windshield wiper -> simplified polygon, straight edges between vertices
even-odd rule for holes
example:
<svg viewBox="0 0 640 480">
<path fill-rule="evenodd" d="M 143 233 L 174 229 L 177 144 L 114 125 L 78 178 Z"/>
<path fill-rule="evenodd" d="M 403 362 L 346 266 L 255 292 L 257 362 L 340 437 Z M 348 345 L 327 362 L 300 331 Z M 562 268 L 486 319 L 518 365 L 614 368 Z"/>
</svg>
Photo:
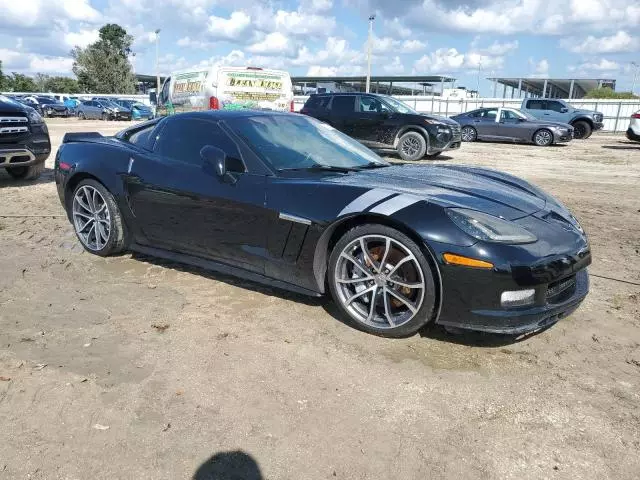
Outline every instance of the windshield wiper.
<svg viewBox="0 0 640 480">
<path fill-rule="evenodd" d="M 305 167 L 300 167 L 282 168 L 277 170 L 282 171 L 331 171 L 336 172 L 347 173 L 352 172 L 356 170 L 355 168 L 342 167 L 327 165 L 315 164 L 317 165 L 312 165 Z"/>
<path fill-rule="evenodd" d="M 371 162 L 369 163 L 359 167 L 357 167 L 358 170 L 369 169 L 383 168 L 391 166 L 388 164 L 375 162 Z"/>
</svg>

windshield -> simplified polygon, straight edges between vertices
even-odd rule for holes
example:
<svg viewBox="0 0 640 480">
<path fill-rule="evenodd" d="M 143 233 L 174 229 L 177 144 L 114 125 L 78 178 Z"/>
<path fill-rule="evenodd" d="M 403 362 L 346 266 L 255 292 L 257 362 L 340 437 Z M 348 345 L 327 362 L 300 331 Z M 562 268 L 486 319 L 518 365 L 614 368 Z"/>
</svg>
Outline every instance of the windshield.
<svg viewBox="0 0 640 480">
<path fill-rule="evenodd" d="M 149 107 L 147 105 L 140 103 L 136 102 L 129 106 L 131 107 L 134 107 L 138 109 L 149 109 Z"/>
<path fill-rule="evenodd" d="M 398 113 L 409 114 L 419 114 L 417 112 L 404 103 L 392 97 L 386 96 L 382 96 L 384 102 L 388 104 L 394 112 Z"/>
<path fill-rule="evenodd" d="M 308 117 L 296 115 L 265 115 L 261 116 L 235 118 L 227 122 L 236 133 L 248 142 L 255 152 L 277 170 L 303 169 L 320 167 L 355 169 L 375 165 L 384 166 L 389 165 L 376 154 L 356 141 L 338 131 L 329 125 Z"/>
</svg>

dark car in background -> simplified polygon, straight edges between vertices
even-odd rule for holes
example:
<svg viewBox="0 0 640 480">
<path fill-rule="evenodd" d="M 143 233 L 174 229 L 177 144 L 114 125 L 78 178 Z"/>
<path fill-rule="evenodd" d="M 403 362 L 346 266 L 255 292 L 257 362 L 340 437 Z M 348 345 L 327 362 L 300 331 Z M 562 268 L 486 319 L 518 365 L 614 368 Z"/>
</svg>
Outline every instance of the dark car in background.
<svg viewBox="0 0 640 480">
<path fill-rule="evenodd" d="M 549 146 L 554 144 L 572 141 L 574 130 L 572 126 L 564 123 L 540 120 L 525 112 L 512 108 L 495 108 L 482 108 L 451 117 L 460 124 L 462 140 L 469 142 L 478 140 L 493 141 L 503 141 L 523 143 L 532 143 L 539 146 Z"/>
<path fill-rule="evenodd" d="M 154 116 L 151 108 L 144 104 L 133 100 L 118 99 L 114 101 L 114 102 L 123 107 L 127 108 L 131 111 L 131 115 L 133 120 L 152 119 Z"/>
<path fill-rule="evenodd" d="M 44 163 L 51 153 L 51 145 L 48 130 L 41 115 L 34 109 L 10 98 L 0 95 L 0 168 L 5 169 L 14 179 L 31 180 L 38 178 L 44 169 Z"/>
<path fill-rule="evenodd" d="M 54 98 L 43 96 L 37 96 L 36 98 L 37 100 L 43 115 L 46 117 L 52 117 L 56 116 L 67 117 L 71 114 L 67 106 L 63 103 Z"/>
<path fill-rule="evenodd" d="M 311 95 L 300 112 L 325 122 L 367 146 L 376 149 L 395 149 L 402 159 L 414 161 L 424 158 L 435 158 L 443 152 L 459 148 L 461 143 L 460 127 L 457 122 L 444 117 L 433 115 L 421 114 L 412 109 L 404 103 L 389 96 L 363 93 L 329 93 Z"/>
<path fill-rule="evenodd" d="M 369 149 L 324 122 L 299 114 L 241 110 L 182 113 L 135 125 L 110 138 L 96 133 L 67 133 L 55 159 L 55 179 L 59 197 L 81 244 L 88 252 L 105 257 L 127 249 L 182 262 L 314 296 L 330 292 L 343 318 L 364 331 L 391 337 L 412 335 L 430 321 L 451 327 L 515 334 L 543 329 L 570 314 L 587 295 L 591 254 L 586 234 L 568 209 L 548 194 L 520 178 L 494 170 L 460 165 L 389 164 Z"/>
</svg>

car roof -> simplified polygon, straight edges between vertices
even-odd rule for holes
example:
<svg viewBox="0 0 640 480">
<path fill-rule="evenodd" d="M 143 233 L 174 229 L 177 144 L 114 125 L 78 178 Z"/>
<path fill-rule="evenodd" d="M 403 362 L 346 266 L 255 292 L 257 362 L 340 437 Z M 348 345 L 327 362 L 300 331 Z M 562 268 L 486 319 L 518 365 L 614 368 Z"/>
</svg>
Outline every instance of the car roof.
<svg viewBox="0 0 640 480">
<path fill-rule="evenodd" d="M 329 92 L 325 93 L 314 93 L 309 96 L 346 96 L 361 95 L 365 95 L 377 97 L 386 97 L 386 95 L 378 94 L 374 93 L 358 92 Z"/>
</svg>

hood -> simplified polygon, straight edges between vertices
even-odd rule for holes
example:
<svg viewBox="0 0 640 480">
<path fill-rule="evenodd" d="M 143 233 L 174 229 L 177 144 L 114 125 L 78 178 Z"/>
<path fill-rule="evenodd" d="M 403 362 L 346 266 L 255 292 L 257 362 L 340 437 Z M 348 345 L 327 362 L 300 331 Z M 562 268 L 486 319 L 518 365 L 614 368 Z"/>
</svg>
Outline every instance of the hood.
<svg viewBox="0 0 640 480">
<path fill-rule="evenodd" d="M 590 115 L 601 114 L 601 112 L 596 111 L 592 110 L 580 109 L 573 109 L 573 113 L 576 114 Z"/>
<path fill-rule="evenodd" d="M 0 113 L 4 112 L 5 113 L 26 113 L 28 107 L 3 95 L 0 95 Z"/>
<path fill-rule="evenodd" d="M 535 123 L 539 125 L 548 126 L 554 126 L 568 129 L 572 129 L 575 128 L 571 125 L 566 123 L 559 122 L 545 121 L 538 120 L 536 121 L 532 121 L 532 123 Z"/>
<path fill-rule="evenodd" d="M 344 176 L 324 178 L 324 181 L 371 188 L 379 188 L 402 194 L 409 194 L 421 197 L 425 200 L 446 207 L 459 207 L 477 210 L 496 216 L 512 220 L 527 216 L 544 209 L 549 197 L 542 191 L 525 181 L 513 176 L 493 170 L 467 166 L 425 165 L 406 164 L 355 172 Z"/>
<path fill-rule="evenodd" d="M 454 119 L 439 115 L 425 114 L 420 115 L 431 120 L 434 120 L 444 124 L 451 125 L 458 125 L 458 124 Z"/>
</svg>

